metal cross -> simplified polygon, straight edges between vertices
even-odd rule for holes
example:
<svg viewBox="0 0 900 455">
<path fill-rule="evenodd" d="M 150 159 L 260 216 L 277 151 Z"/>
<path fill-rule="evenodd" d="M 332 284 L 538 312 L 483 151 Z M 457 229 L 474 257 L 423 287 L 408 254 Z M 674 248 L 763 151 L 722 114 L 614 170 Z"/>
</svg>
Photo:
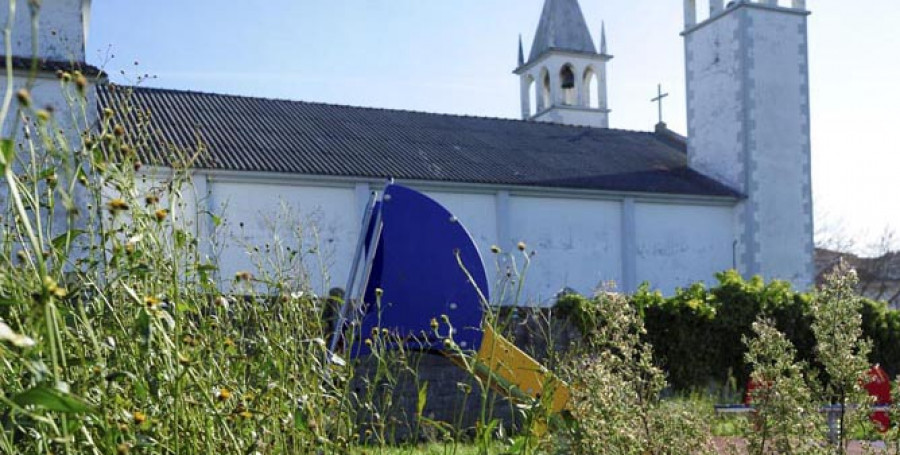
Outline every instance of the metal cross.
<svg viewBox="0 0 900 455">
<path fill-rule="evenodd" d="M 663 123 L 663 99 L 670 95 L 667 93 L 663 93 L 661 88 L 661 84 L 658 84 L 658 96 L 650 101 L 658 103 L 659 117 L 659 123 Z"/>
</svg>

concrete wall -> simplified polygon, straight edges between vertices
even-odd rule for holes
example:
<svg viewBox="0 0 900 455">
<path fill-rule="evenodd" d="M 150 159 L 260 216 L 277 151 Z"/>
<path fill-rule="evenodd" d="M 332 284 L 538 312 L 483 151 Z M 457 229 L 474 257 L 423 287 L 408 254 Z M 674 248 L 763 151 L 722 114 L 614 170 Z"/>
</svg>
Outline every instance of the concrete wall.
<svg viewBox="0 0 900 455">
<path fill-rule="evenodd" d="M 807 14 L 801 2 L 767 2 L 737 3 L 693 25 L 697 13 L 687 6 L 685 39 L 688 107 L 689 164 L 695 169 L 730 185 L 748 195 L 736 211 L 738 267 L 745 276 L 760 274 L 767 279 L 786 279 L 802 290 L 813 283 L 813 237 L 811 188 L 807 43 Z"/>
<path fill-rule="evenodd" d="M 639 195 L 574 193 L 417 183 L 411 184 L 444 205 L 459 218 L 475 240 L 484 259 L 495 298 L 511 263 L 509 255 L 492 255 L 490 246 L 497 245 L 512 256 L 520 269 L 524 261 L 515 244 L 525 241 L 528 253 L 535 252 L 526 276 L 522 305 L 551 305 L 555 294 L 566 286 L 587 294 L 608 282 L 614 282 L 619 290 L 632 291 L 644 280 L 667 294 L 698 280 L 711 281 L 714 273 L 731 267 L 734 236 L 734 202 L 729 200 L 667 199 Z M 318 293 L 334 286 L 344 287 L 365 203 L 370 189 L 381 189 L 381 183 L 295 178 L 259 175 L 199 173 L 197 185 L 206 185 L 209 196 L 196 198 L 200 208 L 222 215 L 225 221 L 213 243 L 226 245 L 218 255 L 225 288 L 237 271 L 253 271 L 262 264 L 252 258 L 265 258 L 265 247 L 276 238 L 306 255 L 303 264 L 288 273 L 307 274 Z M 200 221 L 197 229 L 202 238 L 212 239 L 212 227 Z M 210 255 L 216 252 L 207 246 Z"/>
<path fill-rule="evenodd" d="M 38 54 L 39 58 L 67 62 L 85 62 L 85 44 L 90 0 L 43 0 L 38 15 L 39 27 Z M 23 57 L 32 57 L 31 15 L 27 0 L 16 0 L 15 16 L 13 30 L 13 55 Z M 8 2 L 4 1 L 0 7 L 0 24 L 6 24 L 9 14 Z"/>
<path fill-rule="evenodd" d="M 700 281 L 715 283 L 713 273 L 733 268 L 734 254 L 733 208 L 695 205 L 672 206 L 658 203 L 638 203 L 635 208 L 637 276 L 640 281 L 646 281 L 653 287 L 669 292 L 677 287 L 683 287 L 693 282 Z"/>
</svg>

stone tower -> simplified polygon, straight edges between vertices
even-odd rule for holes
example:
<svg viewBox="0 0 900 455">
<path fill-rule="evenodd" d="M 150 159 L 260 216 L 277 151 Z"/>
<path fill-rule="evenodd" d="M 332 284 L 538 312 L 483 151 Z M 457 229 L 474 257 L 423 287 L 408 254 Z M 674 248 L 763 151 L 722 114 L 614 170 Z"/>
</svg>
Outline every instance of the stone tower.
<svg viewBox="0 0 900 455">
<path fill-rule="evenodd" d="M 527 61 L 520 37 L 518 65 L 514 72 L 521 78 L 522 119 L 584 126 L 608 128 L 607 76 L 606 63 L 613 57 L 607 53 L 605 27 L 601 31 L 600 47 L 598 52 L 577 0 L 546 0 Z"/>
<path fill-rule="evenodd" d="M 85 46 L 89 24 L 90 0 L 45 0 L 40 2 L 38 13 L 38 51 L 36 57 L 45 61 L 81 64 L 85 63 Z M 12 52 L 15 57 L 28 58 L 35 56 L 32 50 L 31 2 L 27 0 L 16 0 L 13 28 Z M 0 8 L 0 23 L 5 24 L 9 15 L 8 2 L 3 2 L 4 6 Z"/>
<path fill-rule="evenodd" d="M 807 12 L 804 0 L 737 0 L 724 5 L 723 0 L 710 0 L 710 16 L 699 17 L 695 0 L 684 0 L 688 130 L 688 160 L 690 167 L 729 185 L 746 195 L 735 211 L 736 240 L 735 247 L 737 265 L 744 275 L 786 279 L 802 290 L 812 284 L 814 251 L 810 161 L 810 123 L 807 36 Z"/>
</svg>

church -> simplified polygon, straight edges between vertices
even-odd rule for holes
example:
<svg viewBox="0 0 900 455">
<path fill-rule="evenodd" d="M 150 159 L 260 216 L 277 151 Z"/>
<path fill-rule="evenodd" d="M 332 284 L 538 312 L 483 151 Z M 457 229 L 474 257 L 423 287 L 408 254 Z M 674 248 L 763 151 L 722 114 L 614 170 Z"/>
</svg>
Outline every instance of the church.
<svg viewBox="0 0 900 455">
<path fill-rule="evenodd" d="M 98 109 L 121 104 L 125 95 L 137 109 L 152 113 L 153 127 L 171 148 L 203 149 L 193 166 L 194 186 L 188 212 L 216 215 L 221 224 L 200 215 L 192 225 L 200 239 L 219 239 L 203 248 L 219 264 L 224 288 L 235 273 L 257 267 L 245 251 L 299 231 L 316 253 L 313 282 L 320 291 L 343 286 L 352 258 L 365 203 L 389 178 L 424 192 L 452 211 L 474 237 L 488 268 L 502 278 L 513 257 L 521 268 L 517 244 L 524 242 L 530 257 L 522 304 L 549 305 L 564 287 L 587 294 L 608 283 L 627 293 L 644 283 L 667 294 L 698 281 L 713 282 L 715 273 L 734 268 L 744 275 L 787 280 L 802 290 L 811 285 L 814 275 L 807 33 L 808 12 L 804 0 L 709 0 L 709 11 L 698 11 L 696 0 L 684 0 L 684 39 L 688 130 L 683 136 L 659 124 L 653 132 L 613 129 L 607 96 L 607 67 L 612 64 L 604 30 L 592 35 L 577 0 L 546 0 L 528 53 L 520 41 L 517 67 L 512 69 L 521 89 L 521 119 L 482 118 L 225 95 L 144 87 L 110 87 L 99 70 L 92 86 Z M 53 30 L 53 36 L 42 36 L 39 51 L 43 73 L 33 91 L 37 104 L 64 105 L 56 92 L 55 70 L 73 65 L 87 69 L 85 45 L 90 13 L 90 0 L 59 0 L 42 4 L 41 31 Z M 173 158 L 161 147 L 142 151 L 146 175 L 163 179 Z M 26 38 L 13 45 L 18 77 L 22 77 L 31 49 Z M 21 0 L 16 30 L 28 30 L 25 0 Z"/>
</svg>

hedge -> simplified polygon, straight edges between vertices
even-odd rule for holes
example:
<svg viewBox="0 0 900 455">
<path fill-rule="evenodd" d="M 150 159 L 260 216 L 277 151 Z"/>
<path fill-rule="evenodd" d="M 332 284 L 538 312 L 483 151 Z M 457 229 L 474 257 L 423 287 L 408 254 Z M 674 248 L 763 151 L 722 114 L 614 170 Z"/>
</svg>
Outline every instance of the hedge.
<svg viewBox="0 0 900 455">
<path fill-rule="evenodd" d="M 744 363 L 745 348 L 742 338 L 751 335 L 751 324 L 761 315 L 774 320 L 777 326 L 796 346 L 800 359 L 814 365 L 814 339 L 811 329 L 810 305 L 813 294 L 793 291 L 789 283 L 781 281 L 764 282 L 759 276 L 745 281 L 735 270 L 716 274 L 717 285 L 709 288 L 699 283 L 677 291 L 674 296 L 665 297 L 645 284 L 628 299 L 644 317 L 647 332 L 644 338 L 654 346 L 654 356 L 667 373 L 670 384 L 677 390 L 693 390 L 713 384 L 724 384 L 732 378 L 740 385 L 746 383 L 750 368 Z M 862 314 L 864 333 L 874 344 L 870 362 L 880 363 L 892 377 L 900 372 L 900 312 L 889 309 L 885 303 L 864 299 Z M 582 296 L 568 295 L 560 298 L 557 304 L 558 312 L 567 317 L 583 332 L 597 322 L 591 310 L 593 300 Z"/>
</svg>

